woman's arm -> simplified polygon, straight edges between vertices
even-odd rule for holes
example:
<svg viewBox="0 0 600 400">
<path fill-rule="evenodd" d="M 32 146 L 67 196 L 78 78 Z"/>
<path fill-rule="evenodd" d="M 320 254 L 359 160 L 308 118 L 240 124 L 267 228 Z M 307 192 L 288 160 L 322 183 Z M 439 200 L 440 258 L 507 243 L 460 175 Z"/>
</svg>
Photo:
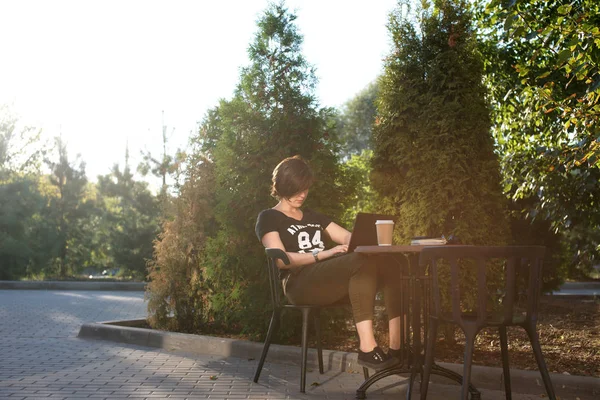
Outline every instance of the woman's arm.
<svg viewBox="0 0 600 400">
<path fill-rule="evenodd" d="M 335 243 L 348 245 L 350 241 L 351 236 L 351 232 L 348 231 L 342 227 L 333 222 L 332 222 L 326 227 L 326 232 Z"/>
<path fill-rule="evenodd" d="M 274 231 L 265 234 L 262 238 L 262 242 L 265 248 L 278 248 L 285 251 L 290 261 L 290 265 L 285 265 L 281 260 L 277 260 L 277 264 L 280 269 L 290 269 L 296 267 L 315 263 L 316 261 L 312 253 L 307 253 L 287 252 L 281 240 L 279 233 Z M 343 253 L 347 252 L 347 244 L 343 244 L 333 248 L 319 252 L 318 256 L 319 260 L 323 260 L 329 258 L 338 253 Z"/>
</svg>

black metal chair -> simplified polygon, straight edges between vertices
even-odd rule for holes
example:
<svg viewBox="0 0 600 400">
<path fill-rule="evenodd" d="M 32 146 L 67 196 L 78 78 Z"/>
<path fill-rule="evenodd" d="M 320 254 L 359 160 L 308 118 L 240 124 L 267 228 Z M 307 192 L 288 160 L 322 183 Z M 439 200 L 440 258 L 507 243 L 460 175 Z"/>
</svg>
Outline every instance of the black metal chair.
<svg viewBox="0 0 600 400">
<path fill-rule="evenodd" d="M 306 378 L 306 369 L 308 349 L 308 326 L 310 317 L 313 317 L 316 335 L 319 369 L 320 374 L 324 373 L 323 359 L 320 330 L 320 310 L 324 308 L 341 307 L 347 307 L 348 304 L 336 304 L 329 306 L 299 305 L 289 304 L 285 302 L 282 291 L 277 260 L 281 260 L 288 266 L 290 262 L 285 252 L 277 248 L 267 248 L 266 251 L 271 296 L 273 311 L 268 331 L 261 356 L 254 377 L 254 382 L 257 383 L 272 340 L 278 328 L 282 310 L 287 309 L 292 309 L 301 310 L 303 319 L 302 324 L 302 338 L 301 342 L 302 354 L 300 392 L 305 394 Z M 362 369 L 366 379 L 369 376 L 367 367 Z"/>
<path fill-rule="evenodd" d="M 419 259 L 421 267 L 428 265 L 431 282 L 433 306 L 429 314 L 429 325 L 424 369 L 421 385 L 421 399 L 426 399 L 430 374 L 433 366 L 435 341 L 437 337 L 437 327 L 440 322 L 457 324 L 465 334 L 465 346 L 461 396 L 464 400 L 468 398 L 475 337 L 482 328 L 491 326 L 499 329 L 506 399 L 511 399 L 511 389 L 508 350 L 507 326 L 521 326 L 527 332 L 549 399 L 555 400 L 554 389 L 542 353 L 536 327 L 538 315 L 538 306 L 542 283 L 541 271 L 545 248 L 540 246 L 498 246 L 494 247 L 472 246 L 438 246 L 423 249 Z M 461 293 L 460 275 L 459 270 L 468 263 L 476 268 L 477 288 L 468 288 L 466 292 L 472 295 L 477 291 L 476 302 L 473 312 L 465 312 L 461 307 L 465 292 Z M 504 269 L 504 287 L 497 292 L 502 299 L 498 307 L 488 312 L 487 307 L 490 300 L 486 276 L 490 268 Z M 440 272 L 449 265 L 450 274 L 449 297 L 451 301 L 451 310 L 441 304 L 440 284 Z"/>
</svg>

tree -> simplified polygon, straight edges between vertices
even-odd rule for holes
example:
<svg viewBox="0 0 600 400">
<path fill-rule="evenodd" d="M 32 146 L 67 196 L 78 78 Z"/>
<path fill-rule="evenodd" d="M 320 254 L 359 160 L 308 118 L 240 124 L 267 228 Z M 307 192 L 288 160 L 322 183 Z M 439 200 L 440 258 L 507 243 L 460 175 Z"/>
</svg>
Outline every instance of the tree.
<svg viewBox="0 0 600 400">
<path fill-rule="evenodd" d="M 214 236 L 216 228 L 214 217 L 214 193 L 215 183 L 214 164 L 204 157 L 197 151 L 189 156 L 185 173 L 185 181 L 181 187 L 178 197 L 173 200 L 173 217 L 163 221 L 163 229 L 155 243 L 153 256 L 148 266 L 148 276 L 150 281 L 147 290 L 149 322 L 154 328 L 194 333 L 201 332 L 212 319 L 210 302 L 211 286 L 207 279 L 206 267 L 202 262 L 202 255 L 208 237 Z"/>
<path fill-rule="evenodd" d="M 351 227 L 358 212 L 375 212 L 376 208 L 375 194 L 370 182 L 371 162 L 373 155 L 373 150 L 364 150 L 358 155 L 354 154 L 347 160 L 342 165 L 347 185 L 353 188 L 353 194 L 348 204 L 340 221 L 347 227 Z"/>
<path fill-rule="evenodd" d="M 104 212 L 102 219 L 108 225 L 103 233 L 107 247 L 105 251 L 112 267 L 121 269 L 125 275 L 132 275 L 138 279 L 144 279 L 146 275 L 146 264 L 152 257 L 153 245 L 160 228 L 159 218 L 161 210 L 157 198 L 149 191 L 147 183 L 134 180 L 128 164 L 128 150 L 126 150 L 125 165 L 122 172 L 118 165 L 114 165 L 110 175 L 98 177 L 99 200 L 103 204 Z"/>
<path fill-rule="evenodd" d="M 355 96 L 344 104 L 338 122 L 339 137 L 342 144 L 342 154 L 344 158 L 349 158 L 353 155 L 360 155 L 362 152 L 371 148 L 371 143 L 372 129 L 377 111 L 376 106 L 376 100 L 378 92 L 378 85 L 376 80 L 370 84 Z"/>
<path fill-rule="evenodd" d="M 345 211 L 341 220 L 346 226 L 351 226 L 358 212 L 368 212 L 374 210 L 374 204 L 373 200 L 374 194 L 371 187 L 369 176 L 371 168 L 371 160 L 373 153 L 371 149 L 372 132 L 377 110 L 376 101 L 379 90 L 377 81 L 370 84 L 350 100 L 345 103 L 338 117 L 337 126 L 341 148 L 340 154 L 344 161 L 342 165 L 344 173 L 347 178 L 346 184 L 355 190 L 349 207 Z"/>
<path fill-rule="evenodd" d="M 81 160 L 78 166 L 72 165 L 69 161 L 66 144 L 57 136 L 55 143 L 58 158 L 57 162 L 47 159 L 46 163 L 51 170 L 50 183 L 56 193 L 51 197 L 47 216 L 54 222 L 57 235 L 55 246 L 56 264 L 58 275 L 64 278 L 71 272 L 75 272 L 82 268 L 88 255 L 81 251 L 82 242 L 89 241 L 89 236 L 93 233 L 86 229 L 85 225 L 94 207 L 93 201 L 88 197 L 88 187 L 85 172 L 85 164 Z"/>
<path fill-rule="evenodd" d="M 37 181 L 29 177 L 14 177 L 9 180 L 0 183 L 0 266 L 0 280 L 12 280 L 21 278 L 26 276 L 33 260 L 41 256 L 36 251 L 37 238 L 35 234 L 36 226 L 40 221 L 36 217 L 45 205 L 45 200 L 37 188 Z"/>
<path fill-rule="evenodd" d="M 597 200 L 600 196 L 600 79 L 600 4 L 594 0 L 577 0 L 569 3 L 559 0 L 507 1 L 494 0 L 481 3 L 480 23 L 488 39 L 483 48 L 486 55 L 486 73 L 490 89 L 494 115 L 494 133 L 503 157 L 502 161 L 505 191 L 520 205 L 526 206 L 515 211 L 519 217 L 543 225 L 549 224 L 550 231 L 544 236 L 560 235 L 570 249 L 577 265 L 584 268 L 590 266 L 600 258 L 600 213 Z"/>
<path fill-rule="evenodd" d="M 425 235 L 429 236 L 454 235 L 467 244 L 502 244 L 510 240 L 505 210 L 506 203 L 501 191 L 498 159 L 494 152 L 494 144 L 490 129 L 491 121 L 485 98 L 486 90 L 482 82 L 483 64 L 478 52 L 469 4 L 465 1 L 436 0 L 431 2 L 425 1 L 413 24 L 411 13 L 403 14 L 402 4 L 391 14 L 388 26 L 393 42 L 392 52 L 385 60 L 384 73 L 379 82 L 380 93 L 377 102 L 378 113 L 374 130 L 374 147 L 372 181 L 374 189 L 378 194 L 381 210 L 398 216 L 398 241 L 406 243 L 412 236 Z"/>
<path fill-rule="evenodd" d="M 167 133 L 167 127 L 163 121 L 162 129 L 162 143 L 163 151 L 160 159 L 155 158 L 149 151 L 143 151 L 141 152 L 143 160 L 138 166 L 138 172 L 145 176 L 150 172 L 156 177 L 160 178 L 162 183 L 160 192 L 163 203 L 165 202 L 168 191 L 167 177 L 171 176 L 175 178 L 176 186 L 179 186 L 178 179 L 181 169 L 181 165 L 186 156 L 184 152 L 179 149 L 178 148 L 174 155 L 168 154 L 167 147 L 168 140 Z M 163 112 L 163 119 L 164 121 L 164 110 Z"/>
<path fill-rule="evenodd" d="M 264 263 L 264 251 L 254 233 L 256 218 L 260 211 L 273 205 L 275 200 L 268 196 L 272 170 L 283 158 L 298 154 L 309 161 L 318 179 L 309 196 L 308 205 L 336 218 L 340 216 L 347 197 L 352 195 L 352 189 L 344 186 L 344 178 L 336 157 L 338 149 L 334 127 L 334 114 L 332 109 L 317 109 L 314 93 L 315 77 L 313 69 L 306 61 L 301 52 L 302 39 L 294 22 L 297 17 L 280 4 L 271 4 L 258 21 L 258 31 L 248 51 L 251 64 L 242 70 L 234 97 L 230 101 L 222 100 L 216 109 L 209 112 L 203 124 L 203 150 L 215 164 L 215 217 L 219 227 L 217 235 L 207 240 L 202 262 L 206 269 L 206 275 L 211 284 L 211 310 L 217 322 L 231 327 L 237 326 L 249 333 L 264 333 L 265 311 L 270 298 Z"/>
<path fill-rule="evenodd" d="M 26 127 L 20 126 L 18 119 L 8 105 L 0 105 L 0 266 L 0 279 L 16 279 L 26 276 L 32 264 L 32 259 L 39 259 L 40 254 L 35 250 L 39 243 L 35 236 L 36 228 L 40 223 L 39 213 L 45 206 L 45 199 L 38 189 L 38 177 L 35 173 L 38 166 L 38 161 L 43 149 L 37 146 L 39 139 L 39 130 L 32 127 Z"/>
<path fill-rule="evenodd" d="M 40 156 L 44 154 L 44 147 L 38 145 L 40 141 L 40 130 L 29 126 L 20 126 L 18 119 L 9 106 L 5 104 L 0 106 L 0 173 L 5 174 L 8 172 L 29 172 L 36 169 L 38 166 Z"/>
</svg>

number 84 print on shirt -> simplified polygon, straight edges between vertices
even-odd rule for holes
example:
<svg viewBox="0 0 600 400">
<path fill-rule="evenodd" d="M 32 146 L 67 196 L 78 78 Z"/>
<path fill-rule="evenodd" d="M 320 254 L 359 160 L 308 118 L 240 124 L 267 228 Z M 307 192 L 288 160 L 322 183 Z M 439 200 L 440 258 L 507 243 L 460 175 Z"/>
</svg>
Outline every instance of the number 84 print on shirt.
<svg viewBox="0 0 600 400">
<path fill-rule="evenodd" d="M 287 228 L 287 232 L 296 237 L 298 242 L 299 253 L 305 253 L 313 249 L 318 248 L 324 251 L 324 244 L 321 237 L 322 235 L 322 229 L 320 224 L 312 224 L 310 223 L 305 225 L 293 224 Z"/>
</svg>

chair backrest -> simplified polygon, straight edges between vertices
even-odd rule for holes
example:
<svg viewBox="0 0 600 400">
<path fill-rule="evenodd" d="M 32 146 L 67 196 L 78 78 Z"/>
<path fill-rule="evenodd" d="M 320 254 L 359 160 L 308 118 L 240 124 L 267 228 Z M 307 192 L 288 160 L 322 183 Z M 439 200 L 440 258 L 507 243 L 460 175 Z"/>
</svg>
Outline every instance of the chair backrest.
<svg viewBox="0 0 600 400">
<path fill-rule="evenodd" d="M 282 260 L 285 265 L 289 265 L 290 263 L 288 256 L 284 251 L 278 248 L 266 248 L 265 251 L 267 258 L 267 265 L 269 277 L 270 291 L 272 304 L 274 308 L 279 308 L 283 305 L 281 300 L 283 297 L 280 274 L 280 270 L 277 265 L 277 260 Z"/>
<path fill-rule="evenodd" d="M 427 247 L 423 249 L 420 255 L 420 265 L 423 267 L 429 264 L 435 314 L 440 315 L 442 311 L 440 288 L 440 269 L 449 264 L 450 274 L 450 280 L 449 284 L 452 315 L 453 320 L 464 328 L 464 315 L 461 306 L 462 295 L 460 281 L 460 268 L 466 263 L 474 266 L 476 270 L 477 291 L 476 302 L 473 307 L 476 311 L 475 324 L 480 327 L 484 325 L 488 316 L 487 307 L 490 296 L 487 279 L 488 268 L 495 262 L 497 266 L 501 262 L 496 260 L 502 260 L 501 266 L 504 271 L 504 287 L 495 288 L 503 295 L 501 306 L 501 324 L 511 325 L 516 311 L 516 304 L 523 293 L 526 298 L 523 310 L 519 310 L 527 323 L 535 322 L 537 318 L 538 303 L 542 284 L 542 276 L 541 271 L 545 248 L 541 246 L 463 246 L 447 245 Z M 517 276 L 529 275 L 525 285 L 524 293 L 517 291 Z"/>
</svg>

